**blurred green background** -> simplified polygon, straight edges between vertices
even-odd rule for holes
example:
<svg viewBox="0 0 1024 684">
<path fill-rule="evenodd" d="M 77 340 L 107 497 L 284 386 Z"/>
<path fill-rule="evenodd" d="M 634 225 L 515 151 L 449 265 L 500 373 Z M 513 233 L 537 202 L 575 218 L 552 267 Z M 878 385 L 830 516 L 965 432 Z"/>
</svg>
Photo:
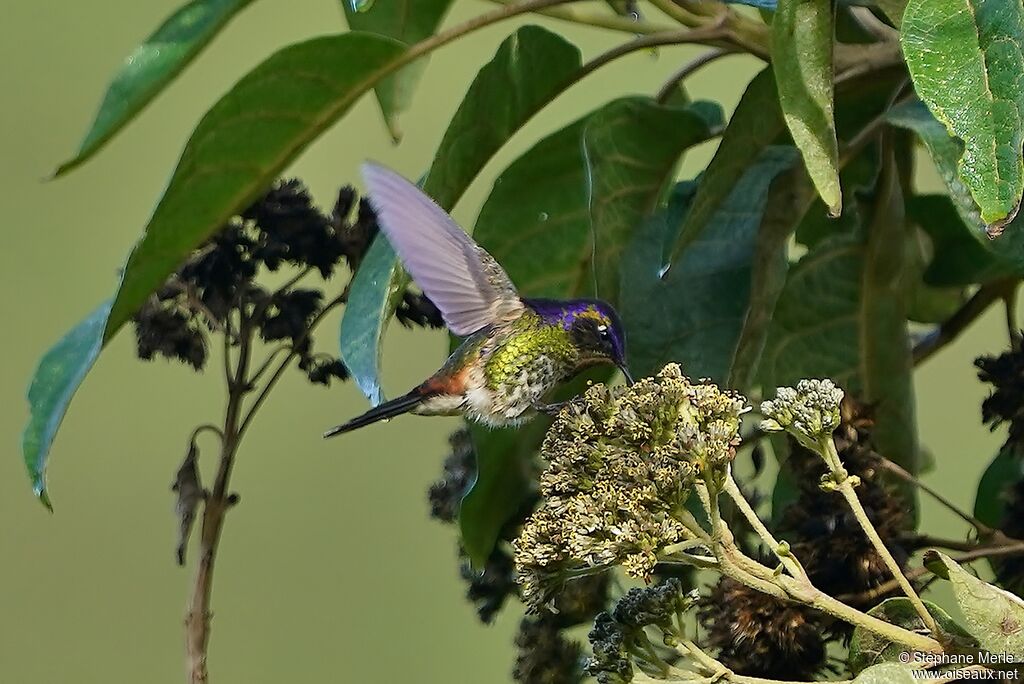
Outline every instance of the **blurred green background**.
<svg viewBox="0 0 1024 684">
<path fill-rule="evenodd" d="M 7 3 L 0 33 L 0 150 L 0 197 L 6 242 L 0 256 L 3 281 L 2 454 L 0 461 L 0 682 L 180 682 L 183 678 L 181 621 L 192 570 L 174 565 L 175 528 L 169 486 L 193 425 L 221 416 L 223 398 L 217 366 L 201 377 L 165 362 L 143 363 L 134 359 L 132 332 L 124 331 L 101 359 L 78 394 L 53 450 L 50 486 L 56 509 L 52 516 L 32 497 L 20 458 L 19 441 L 27 410 L 23 394 L 37 359 L 57 338 L 115 289 L 117 270 L 142 229 L 191 129 L 207 107 L 241 75 L 278 48 L 306 37 L 345 30 L 340 8 L 333 0 L 262 0 L 243 12 L 191 69 L 96 159 L 60 181 L 42 181 L 74 150 L 119 62 L 177 5 L 176 0 L 64 2 Z M 454 530 L 427 519 L 426 489 L 438 474 L 456 419 L 405 418 L 324 443 L 321 430 L 366 408 L 354 385 L 312 388 L 294 371 L 275 392 L 243 444 L 233 483 L 243 502 L 228 518 L 217 569 L 210 669 L 213 682 L 501 682 L 509 679 L 518 609 L 506 611 L 490 628 L 479 625 L 456 574 Z M 416 178 L 424 169 L 469 81 L 517 22 L 505 22 L 435 54 L 404 124 L 405 141 L 393 148 L 382 127 L 375 102 L 369 97 L 300 159 L 291 172 L 307 181 L 321 206 L 330 208 L 338 185 L 355 182 L 358 162 L 372 157 Z M 978 406 L 986 391 L 975 379 L 971 358 L 1003 347 L 1005 334 L 1000 312 L 990 312 L 981 324 L 918 373 L 921 433 L 939 465 L 928 479 L 966 507 L 973 504 L 973 486 L 1001 439 L 980 426 Z M 485 171 L 455 213 L 468 226 L 499 169 L 548 131 L 621 93 L 652 94 L 695 49 L 685 48 L 633 55 L 590 77 L 531 122 Z M 438 366 L 448 342 L 440 332 L 409 332 L 396 326 L 389 336 L 385 359 L 387 391 L 402 391 Z M 701 72 L 690 83 L 693 97 L 719 100 L 731 110 L 757 64 L 730 57 Z M 627 36 L 531 19 L 563 32 L 591 57 Z M 927 529 L 953 536 L 963 527 L 926 501 Z M 465 0 L 448 16 L 448 25 L 491 7 L 485 2 Z M 691 174 L 708 162 L 712 147 L 690 154 L 684 172 Z M 334 345 L 336 325 L 324 327 L 320 343 Z M 926 170 L 921 183 L 937 188 Z"/>
</svg>

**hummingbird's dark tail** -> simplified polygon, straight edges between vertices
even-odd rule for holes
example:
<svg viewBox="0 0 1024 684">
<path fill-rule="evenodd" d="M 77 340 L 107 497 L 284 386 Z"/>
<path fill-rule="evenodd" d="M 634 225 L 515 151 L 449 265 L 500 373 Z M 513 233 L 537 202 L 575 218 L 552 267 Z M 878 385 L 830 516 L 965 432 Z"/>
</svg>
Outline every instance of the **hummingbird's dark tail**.
<svg viewBox="0 0 1024 684">
<path fill-rule="evenodd" d="M 415 389 L 412 392 L 379 405 L 345 423 L 324 432 L 324 438 L 330 437 L 357 429 L 379 421 L 389 419 L 408 412 L 412 410 L 423 401 L 426 397 L 423 393 Z"/>
</svg>

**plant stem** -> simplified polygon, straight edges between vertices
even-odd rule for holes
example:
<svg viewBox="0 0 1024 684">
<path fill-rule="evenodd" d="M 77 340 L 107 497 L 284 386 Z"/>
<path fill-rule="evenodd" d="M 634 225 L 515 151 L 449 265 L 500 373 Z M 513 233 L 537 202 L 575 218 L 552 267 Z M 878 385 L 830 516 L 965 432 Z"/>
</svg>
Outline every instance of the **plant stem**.
<svg viewBox="0 0 1024 684">
<path fill-rule="evenodd" d="M 243 414 L 243 401 L 254 381 L 250 374 L 253 333 L 252 319 L 243 315 L 240 321 L 238 334 L 239 352 L 237 364 L 233 372 L 230 367 L 230 356 L 226 345 L 225 358 L 228 396 L 223 429 L 212 426 L 200 426 L 193 434 L 193 439 L 200 430 L 207 429 L 219 433 L 222 445 L 220 462 L 214 486 L 205 503 L 203 517 L 199 560 L 185 622 L 188 684 L 204 684 L 208 682 L 207 659 L 212 616 L 210 608 L 215 560 L 227 510 L 233 505 L 234 499 L 229 490 L 230 477 L 240 442 L 260 406 L 297 353 L 293 347 L 268 381 L 247 413 Z M 296 345 L 304 341 L 331 310 L 348 299 L 347 287 L 341 294 L 323 307 L 297 341 Z M 266 363 L 259 372 L 266 370 Z"/>
<path fill-rule="evenodd" d="M 665 15 L 683 25 L 694 28 L 703 24 L 703 18 L 670 0 L 650 0 L 650 4 L 657 8 Z"/>
<path fill-rule="evenodd" d="M 722 573 L 737 581 L 781 600 L 796 600 L 852 625 L 864 628 L 897 643 L 922 652 L 942 653 L 942 645 L 933 638 L 916 633 L 862 612 L 813 587 L 785 575 L 776 577 L 774 582 L 752 576 L 736 564 L 732 557 L 740 552 L 736 550 L 730 553 L 723 553 L 721 560 Z"/>
<path fill-rule="evenodd" d="M 614 31 L 625 32 L 635 34 L 647 34 L 672 29 L 669 25 L 658 24 L 616 15 L 585 12 L 573 7 L 554 7 L 537 10 L 534 13 L 577 24 Z M 507 6 L 514 4 L 511 0 L 488 0 L 492 3 Z"/>
<path fill-rule="evenodd" d="M 252 337 L 251 327 L 244 319 L 239 325 L 239 358 L 233 375 L 228 371 L 228 396 L 221 442 L 221 456 L 215 483 L 204 505 L 199 559 L 185 621 L 188 680 L 190 684 L 204 684 L 208 681 L 207 658 L 212 615 L 210 609 L 215 561 L 226 512 L 232 503 L 228 488 L 235 457 L 240 439 L 239 424 L 242 400 L 247 390 Z"/>
<path fill-rule="evenodd" d="M 1016 281 L 1009 287 L 1009 291 L 1005 293 L 1003 298 L 1005 318 L 1011 350 L 1020 351 L 1022 344 L 1022 334 L 1018 324 L 1016 311 L 1017 309 L 1018 289 Z"/>
<path fill-rule="evenodd" d="M 1024 542 L 1014 542 L 1009 544 L 991 547 L 977 548 L 962 554 L 953 559 L 959 564 L 971 563 L 977 560 L 1013 556 L 1024 555 Z M 854 594 L 843 595 L 837 598 L 843 601 L 861 603 L 870 603 L 900 587 L 895 580 L 891 580 L 867 591 Z M 905 576 L 912 581 L 928 574 L 929 570 L 922 566 L 908 571 Z"/>
<path fill-rule="evenodd" d="M 975 528 L 981 536 L 988 537 L 996 533 L 997 531 L 962 510 L 943 495 L 926 484 L 918 478 L 914 476 L 898 464 L 882 456 L 880 460 L 881 468 L 910 484 L 920 489 L 950 511 Z"/>
<path fill-rule="evenodd" d="M 793 577 L 800 579 L 808 579 L 806 572 L 797 559 L 787 552 L 783 551 L 783 546 L 770 532 L 750 505 L 733 477 L 730 469 L 724 488 L 725 493 L 729 495 L 752 528 L 776 556 Z M 787 543 L 785 548 L 789 548 Z"/>
<path fill-rule="evenodd" d="M 925 606 L 895 559 L 886 547 L 858 498 L 854 486 L 858 480 L 849 476 L 843 467 L 832 437 L 830 435 L 821 440 L 821 452 L 835 479 L 838 490 L 846 500 L 862 529 L 889 570 L 918 613 L 927 629 L 933 634 L 938 634 L 938 628 L 933 617 Z"/>
<path fill-rule="evenodd" d="M 915 367 L 921 364 L 943 348 L 954 341 L 995 302 L 1006 297 L 1009 288 L 1016 288 L 1017 280 L 1002 280 L 986 284 L 980 287 L 974 295 L 953 314 L 933 331 L 917 343 L 913 349 L 913 362 Z"/>
<path fill-rule="evenodd" d="M 722 57 L 732 54 L 736 54 L 736 50 L 725 47 L 720 47 L 705 52 L 688 62 L 669 78 L 659 91 L 655 98 L 659 104 L 665 104 L 682 81 L 689 77 L 698 70 Z"/>
<path fill-rule="evenodd" d="M 616 46 L 597 56 L 582 66 L 580 70 L 572 76 L 574 82 L 579 80 L 616 59 L 636 51 L 667 45 L 698 44 L 714 45 L 719 43 L 728 35 L 720 26 L 708 26 L 696 29 L 675 29 L 638 37 L 633 40 Z"/>
<path fill-rule="evenodd" d="M 327 303 L 313 319 L 305 331 L 292 345 L 287 356 L 278 366 L 260 392 L 242 420 L 238 432 L 239 439 L 243 436 L 251 423 L 256 413 L 265 401 L 270 392 L 298 353 L 296 349 L 306 339 L 329 312 L 346 301 L 349 290 L 347 286 L 344 291 L 334 299 Z"/>
</svg>

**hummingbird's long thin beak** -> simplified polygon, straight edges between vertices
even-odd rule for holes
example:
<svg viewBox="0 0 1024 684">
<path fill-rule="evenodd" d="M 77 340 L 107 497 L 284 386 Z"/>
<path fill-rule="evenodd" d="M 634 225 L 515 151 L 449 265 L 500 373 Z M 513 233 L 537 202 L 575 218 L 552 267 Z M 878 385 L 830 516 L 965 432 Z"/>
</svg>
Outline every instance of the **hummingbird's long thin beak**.
<svg viewBox="0 0 1024 684">
<path fill-rule="evenodd" d="M 618 362 L 616 365 L 623 374 L 627 382 L 627 384 L 631 385 L 635 383 L 635 381 L 633 377 L 625 363 L 626 362 Z"/>
</svg>

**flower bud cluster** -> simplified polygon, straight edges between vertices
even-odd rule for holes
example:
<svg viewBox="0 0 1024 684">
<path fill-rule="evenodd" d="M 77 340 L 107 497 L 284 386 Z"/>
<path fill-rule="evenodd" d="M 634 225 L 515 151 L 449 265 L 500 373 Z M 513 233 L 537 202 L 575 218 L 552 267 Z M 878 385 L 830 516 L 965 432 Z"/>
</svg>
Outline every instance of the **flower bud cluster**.
<svg viewBox="0 0 1024 684">
<path fill-rule="evenodd" d="M 840 406 L 845 393 L 830 380 L 805 379 L 799 381 L 796 387 L 781 387 L 777 389 L 776 399 L 761 403 L 761 411 L 764 417 L 760 427 L 765 432 L 787 431 L 804 446 L 817 452 L 820 448 L 821 440 L 831 438 L 832 433 L 840 424 Z"/>
<path fill-rule="evenodd" d="M 685 592 L 680 580 L 673 578 L 652 587 L 632 589 L 620 599 L 612 611 L 599 614 L 589 635 L 593 656 L 587 663 L 587 671 L 602 684 L 622 684 L 634 678 L 634 660 L 638 654 L 643 654 L 642 659 L 647 660 L 651 641 L 645 633 L 646 628 L 653 627 L 661 632 L 660 643 L 672 644 L 686 612 L 698 604 L 697 592 Z"/>
</svg>

